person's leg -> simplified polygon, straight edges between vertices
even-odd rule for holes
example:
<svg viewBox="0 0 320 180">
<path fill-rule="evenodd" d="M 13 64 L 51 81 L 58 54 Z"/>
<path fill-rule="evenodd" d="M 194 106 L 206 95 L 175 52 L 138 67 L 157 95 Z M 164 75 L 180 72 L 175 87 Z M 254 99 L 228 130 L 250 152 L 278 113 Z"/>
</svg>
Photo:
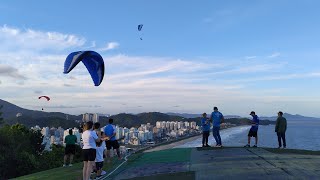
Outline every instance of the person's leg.
<svg viewBox="0 0 320 180">
<path fill-rule="evenodd" d="M 282 146 L 281 141 L 281 135 L 278 131 L 277 133 L 278 141 L 278 147 L 280 148 Z"/>
<path fill-rule="evenodd" d="M 86 180 L 89 180 L 91 175 L 91 173 L 93 169 L 94 163 L 96 162 L 92 161 L 88 161 L 86 169 Z"/>
<path fill-rule="evenodd" d="M 110 156 L 111 142 L 109 139 L 107 142 L 106 140 L 106 145 L 107 151 L 106 149 L 105 154 L 107 159 L 107 163 L 110 163 Z"/>
<path fill-rule="evenodd" d="M 64 156 L 64 165 L 62 166 L 66 166 L 67 158 L 68 160 L 68 155 L 66 153 Z"/>
<path fill-rule="evenodd" d="M 286 148 L 286 142 L 285 133 L 282 133 L 282 135 L 283 147 Z"/>
<path fill-rule="evenodd" d="M 250 142 L 251 138 L 252 137 L 248 136 L 248 145 L 250 145 Z"/>
<path fill-rule="evenodd" d="M 256 134 L 255 140 L 255 144 L 257 147 L 258 141 L 258 134 Z M 257 133 L 257 132 L 256 131 L 256 133 Z"/>
<path fill-rule="evenodd" d="M 71 165 L 72 164 L 74 155 L 72 154 L 70 154 L 70 161 L 69 165 Z"/>
<path fill-rule="evenodd" d="M 219 141 L 217 135 L 217 128 L 215 127 L 213 127 L 213 136 L 216 142 L 216 146 L 217 145 L 219 144 Z"/>
<path fill-rule="evenodd" d="M 121 159 L 120 151 L 119 147 L 120 148 L 119 144 L 117 140 L 113 141 L 112 140 L 112 145 L 113 149 L 115 149 L 119 160 L 120 159 Z"/>
<path fill-rule="evenodd" d="M 208 140 L 209 136 L 209 132 L 210 131 L 206 132 L 206 137 L 205 142 L 206 144 L 204 145 L 208 146 Z"/>
<path fill-rule="evenodd" d="M 84 165 L 83 166 L 83 180 L 87 180 L 87 168 L 88 164 L 87 166 L 88 162 L 89 161 L 83 161 Z"/>
<path fill-rule="evenodd" d="M 217 127 L 217 137 L 219 142 L 217 143 L 222 146 L 221 138 L 220 133 L 220 127 Z"/>
<path fill-rule="evenodd" d="M 207 133 L 203 132 L 202 141 L 202 146 L 205 146 L 205 142 L 206 134 Z"/>
</svg>

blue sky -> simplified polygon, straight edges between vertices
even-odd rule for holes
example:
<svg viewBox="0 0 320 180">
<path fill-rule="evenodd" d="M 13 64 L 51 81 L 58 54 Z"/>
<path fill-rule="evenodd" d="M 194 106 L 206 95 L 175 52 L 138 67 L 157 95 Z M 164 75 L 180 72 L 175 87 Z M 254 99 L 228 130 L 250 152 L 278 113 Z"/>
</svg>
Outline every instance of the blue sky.
<svg viewBox="0 0 320 180">
<path fill-rule="evenodd" d="M 0 2 L 0 98 L 25 108 L 38 110 L 45 106 L 45 111 L 59 111 L 75 114 L 87 112 L 110 113 L 128 112 L 135 113 L 150 111 L 199 113 L 211 111 L 213 106 L 218 106 L 223 113 L 247 116 L 252 109 L 259 115 L 275 115 L 277 111 L 320 117 L 318 109 L 320 102 L 319 89 L 320 75 L 319 62 L 320 52 L 320 13 L 317 8 L 320 4 L 318 1 L 212 1 L 184 1 L 180 0 L 172 1 L 167 0 L 157 1 L 95 1 L 90 3 L 86 1 L 21 1 L 10 0 Z M 65 57 L 71 52 L 80 50 L 95 50 L 103 56 L 106 64 L 105 79 L 99 87 L 94 86 L 84 66 L 80 64 L 68 75 L 62 74 Z M 53 97 L 49 103 L 38 101 L 37 95 L 47 95 Z M 144 24 L 141 33 L 137 29 L 137 24 Z"/>
</svg>

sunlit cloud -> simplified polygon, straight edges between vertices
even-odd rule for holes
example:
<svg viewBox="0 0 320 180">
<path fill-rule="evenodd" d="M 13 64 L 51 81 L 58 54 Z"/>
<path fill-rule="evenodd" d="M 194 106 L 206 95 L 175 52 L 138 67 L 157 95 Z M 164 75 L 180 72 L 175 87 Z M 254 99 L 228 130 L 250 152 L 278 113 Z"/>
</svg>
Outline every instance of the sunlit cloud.
<svg viewBox="0 0 320 180">
<path fill-rule="evenodd" d="M 97 49 L 100 51 L 107 51 L 115 49 L 119 47 L 121 45 L 117 42 L 111 42 L 107 43 L 105 47 Z"/>
</svg>

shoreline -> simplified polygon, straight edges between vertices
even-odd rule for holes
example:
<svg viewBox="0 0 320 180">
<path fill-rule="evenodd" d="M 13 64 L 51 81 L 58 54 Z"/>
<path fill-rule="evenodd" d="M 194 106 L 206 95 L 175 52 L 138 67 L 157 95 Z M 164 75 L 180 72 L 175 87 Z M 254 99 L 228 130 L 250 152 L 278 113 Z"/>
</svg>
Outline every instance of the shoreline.
<svg viewBox="0 0 320 180">
<path fill-rule="evenodd" d="M 151 152 L 163 150 L 167 149 L 171 149 L 179 145 L 185 144 L 185 143 L 196 140 L 197 139 L 202 137 L 202 133 L 191 137 L 190 137 L 183 139 L 177 140 L 172 142 L 168 142 L 168 144 L 162 144 L 164 145 L 159 144 L 158 146 L 148 149 L 142 152 Z"/>
<path fill-rule="evenodd" d="M 202 133 L 200 133 L 200 134 L 189 137 L 176 140 L 175 140 L 171 142 L 167 142 L 164 144 L 159 144 L 145 150 L 142 151 L 144 152 L 151 152 L 163 150 L 167 149 L 171 149 L 177 146 L 182 145 L 186 143 L 190 142 L 202 137 Z M 219 131 L 225 130 L 230 128 L 246 126 L 244 125 L 238 125 L 240 126 L 236 126 L 224 128 Z"/>
</svg>

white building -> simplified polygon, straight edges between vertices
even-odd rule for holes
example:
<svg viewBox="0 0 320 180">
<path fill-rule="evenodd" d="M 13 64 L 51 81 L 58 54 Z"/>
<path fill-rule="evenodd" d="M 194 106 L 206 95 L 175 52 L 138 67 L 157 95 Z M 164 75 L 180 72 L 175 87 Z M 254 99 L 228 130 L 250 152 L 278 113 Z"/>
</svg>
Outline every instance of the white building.
<svg viewBox="0 0 320 180">
<path fill-rule="evenodd" d="M 49 127 L 43 127 L 41 131 L 41 134 L 45 137 L 50 137 L 50 131 Z"/>
<path fill-rule="evenodd" d="M 82 122 L 83 121 L 84 122 L 93 121 L 95 124 L 95 122 L 99 122 L 99 116 L 96 112 L 95 114 L 91 113 L 87 113 L 83 114 Z"/>
</svg>

